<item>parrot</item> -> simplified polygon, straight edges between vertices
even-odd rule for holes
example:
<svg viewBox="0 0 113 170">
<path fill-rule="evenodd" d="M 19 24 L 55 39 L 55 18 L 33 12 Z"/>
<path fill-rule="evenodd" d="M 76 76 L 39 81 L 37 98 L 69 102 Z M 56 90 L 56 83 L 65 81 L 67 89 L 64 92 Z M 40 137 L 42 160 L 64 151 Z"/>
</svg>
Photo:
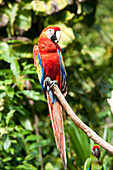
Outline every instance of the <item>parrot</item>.
<svg viewBox="0 0 113 170">
<path fill-rule="evenodd" d="M 63 165 L 66 170 L 67 166 L 66 151 L 65 144 L 65 136 L 64 131 L 63 124 L 62 107 L 59 100 L 58 99 L 53 93 L 52 88 L 47 89 L 46 85 L 46 81 L 44 80 L 52 80 L 51 87 L 53 84 L 57 84 L 61 92 L 65 97 L 67 93 L 66 78 L 66 73 L 63 58 L 61 51 L 61 49 L 58 43 L 61 37 L 61 32 L 60 34 L 61 29 L 57 26 L 49 26 L 45 28 L 44 29 L 39 36 L 38 45 L 34 45 L 33 49 L 34 63 L 38 76 L 39 81 L 41 85 L 45 98 L 47 99 L 49 111 L 50 116 L 53 130 L 56 144 L 58 150 L 59 150 L 61 158 L 62 158 Z"/>
<path fill-rule="evenodd" d="M 92 155 L 99 159 L 100 155 L 100 147 L 98 145 L 94 145 L 92 148 Z"/>
<path fill-rule="evenodd" d="M 90 159 L 89 157 L 85 163 L 84 169 L 91 170 L 101 170 L 103 166 L 102 167 L 102 163 L 103 162 L 99 161 L 100 155 L 100 146 L 96 144 L 92 146 L 91 151 L 91 152 L 93 156 L 90 157 Z M 96 156 L 97 159 L 95 159 Z"/>
</svg>

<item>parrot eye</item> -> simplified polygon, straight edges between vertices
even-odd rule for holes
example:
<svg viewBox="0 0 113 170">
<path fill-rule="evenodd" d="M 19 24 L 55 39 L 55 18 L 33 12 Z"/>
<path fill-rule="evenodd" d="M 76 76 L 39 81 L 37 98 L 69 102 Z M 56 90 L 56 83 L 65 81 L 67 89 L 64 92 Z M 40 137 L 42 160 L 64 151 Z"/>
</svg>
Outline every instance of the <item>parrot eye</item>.
<svg viewBox="0 0 113 170">
<path fill-rule="evenodd" d="M 51 37 L 54 33 L 54 29 L 48 29 L 46 32 L 47 37 L 50 39 L 51 39 Z"/>
</svg>

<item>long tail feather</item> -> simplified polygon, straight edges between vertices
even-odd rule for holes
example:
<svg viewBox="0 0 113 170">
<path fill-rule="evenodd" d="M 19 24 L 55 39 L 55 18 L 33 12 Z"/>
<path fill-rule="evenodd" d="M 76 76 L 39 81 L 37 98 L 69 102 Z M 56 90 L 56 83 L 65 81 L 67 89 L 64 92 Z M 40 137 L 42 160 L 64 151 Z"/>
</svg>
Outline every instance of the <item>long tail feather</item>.
<svg viewBox="0 0 113 170">
<path fill-rule="evenodd" d="M 54 134 L 55 138 L 55 143 L 56 141 L 57 148 L 60 152 L 60 155 L 62 159 L 65 170 L 67 167 L 67 161 L 66 157 L 65 144 L 65 138 L 63 124 L 62 109 L 62 108 L 59 102 L 57 100 L 56 102 L 52 104 L 48 93 L 47 91 L 47 97 L 49 110 L 52 124 Z"/>
</svg>

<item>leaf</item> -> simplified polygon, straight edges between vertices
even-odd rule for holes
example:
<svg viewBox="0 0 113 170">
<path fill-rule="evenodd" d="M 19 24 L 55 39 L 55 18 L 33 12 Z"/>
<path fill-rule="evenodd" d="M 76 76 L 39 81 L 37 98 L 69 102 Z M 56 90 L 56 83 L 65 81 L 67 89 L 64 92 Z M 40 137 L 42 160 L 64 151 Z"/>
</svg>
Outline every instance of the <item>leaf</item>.
<svg viewBox="0 0 113 170">
<path fill-rule="evenodd" d="M 106 125 L 104 129 L 103 139 L 106 141 L 107 136 L 107 132 L 108 130 Z"/>
<path fill-rule="evenodd" d="M 74 151 L 79 159 L 77 162 L 80 166 L 80 164 L 84 164 L 84 163 L 87 157 L 88 158 L 90 155 L 90 145 L 88 139 L 88 138 L 81 129 L 78 129 L 72 121 L 68 121 L 69 125 L 70 126 L 66 126 L 66 128 L 69 134 L 71 143 L 72 143 L 72 147 L 74 150 Z"/>
<path fill-rule="evenodd" d="M 41 136 L 31 135 L 30 135 L 26 137 L 26 142 L 31 141 L 36 141 L 37 139 L 41 139 Z"/>
<path fill-rule="evenodd" d="M 49 144 L 49 140 L 41 140 L 38 142 L 34 142 L 30 145 L 29 150 L 33 150 L 39 148 L 40 147 L 44 147 L 48 145 Z"/>
<path fill-rule="evenodd" d="M 19 4 L 15 3 L 17 4 L 13 4 L 12 7 L 10 15 L 10 22 L 11 30 L 11 34 L 14 35 L 14 30 L 13 26 L 15 19 L 17 15 L 17 11 L 19 10 Z"/>
<path fill-rule="evenodd" d="M 30 130 L 32 131 L 33 129 L 32 124 L 30 119 L 22 116 L 19 118 L 20 123 L 22 124 L 25 129 Z"/>
<path fill-rule="evenodd" d="M 8 157 L 8 156 L 2 160 L 4 161 L 2 162 L 7 162 L 12 160 L 12 157 Z"/>
<path fill-rule="evenodd" d="M 8 23 L 9 19 L 7 15 L 4 13 L 5 14 L 0 14 L 0 28 L 3 27 L 5 27 Z"/>
<path fill-rule="evenodd" d="M 43 100 L 41 101 L 46 101 L 46 100 L 43 95 L 38 92 L 31 90 L 24 90 L 22 91 L 18 91 L 18 94 L 22 94 L 21 93 L 25 95 L 26 96 L 27 96 L 32 99 L 36 101 Z"/>
<path fill-rule="evenodd" d="M 22 161 L 22 157 L 17 157 L 16 160 L 18 161 Z"/>
<path fill-rule="evenodd" d="M 13 73 L 13 75 L 17 77 L 18 76 L 20 72 L 20 68 L 19 64 L 17 60 L 13 60 L 13 61 L 10 65 L 11 69 Z"/>
<path fill-rule="evenodd" d="M 0 128 L 0 134 L 1 136 L 8 133 L 8 131 L 6 131 L 6 128 Z"/>
<path fill-rule="evenodd" d="M 18 43 L 14 43 L 12 47 L 13 48 L 13 52 L 16 56 L 20 58 L 20 57 L 23 58 L 32 58 L 33 56 L 31 52 L 32 52 L 32 45 L 30 43 L 26 44 L 23 45 L 23 42 L 20 43 L 16 44 Z"/>
<path fill-rule="evenodd" d="M 11 63 L 15 60 L 15 57 L 14 56 L 10 56 L 10 49 L 7 43 L 5 42 L 0 42 L 0 59 L 6 61 L 6 62 Z M 5 68 L 4 70 L 6 70 Z M 9 71 L 10 73 L 10 70 Z"/>
<path fill-rule="evenodd" d="M 54 169 L 54 167 L 49 161 L 45 166 L 45 170 L 50 170 Z"/>
<path fill-rule="evenodd" d="M 105 126 L 103 136 L 103 138 L 106 142 L 107 140 L 107 138 L 109 134 L 108 135 L 108 130 L 107 126 Z M 106 152 L 106 150 L 102 148 L 101 150 L 101 154 L 102 160 L 105 156 Z"/>
<path fill-rule="evenodd" d="M 21 132 L 23 133 L 21 134 L 26 135 L 31 134 L 31 131 L 27 130 L 25 130 Z"/>
<path fill-rule="evenodd" d="M 6 94 L 5 90 L 0 90 L 0 99 L 4 98 L 6 95 Z"/>
<path fill-rule="evenodd" d="M 32 5 L 33 10 L 39 12 L 45 12 L 45 2 L 43 1 L 32 1 L 31 5 Z"/>
<path fill-rule="evenodd" d="M 28 167 L 25 167 L 25 165 L 19 165 L 15 168 L 18 170 L 28 170 Z"/>
<path fill-rule="evenodd" d="M 15 152 L 14 148 L 10 148 L 9 151 L 11 154 L 12 156 L 13 154 L 14 156 Z M 12 142 L 12 141 L 11 140 L 11 142 Z"/>
<path fill-rule="evenodd" d="M 25 153 L 26 151 L 26 149 L 24 137 L 21 133 L 14 133 L 14 134 L 16 137 L 17 145 L 15 145 L 15 152 L 19 152 L 23 149 Z M 14 144 L 16 143 L 14 142 L 13 142 Z"/>
<path fill-rule="evenodd" d="M 11 118 L 12 118 L 15 111 L 16 110 L 12 110 L 8 112 L 6 118 L 6 124 L 8 125 Z"/>
<path fill-rule="evenodd" d="M 56 0 L 54 1 L 50 0 L 46 3 L 47 7 L 47 11 L 45 7 L 45 12 L 48 14 L 50 14 L 58 12 L 58 11 L 63 9 L 68 5 L 67 1 L 63 0 L 62 1 L 60 0 Z"/>
<path fill-rule="evenodd" d="M 29 149 L 30 151 L 38 149 L 40 145 L 39 146 L 39 142 L 34 142 L 30 145 Z"/>
<path fill-rule="evenodd" d="M 60 10 L 64 9 L 68 4 L 68 2 L 64 0 L 60 1 L 62 0 L 57 0 L 53 1 L 51 0 L 46 1 L 48 2 L 42 1 L 32 1 L 31 5 L 34 11 L 38 12 L 42 12 L 50 15 L 51 14 L 59 11 Z"/>
<path fill-rule="evenodd" d="M 31 26 L 31 11 L 23 9 L 24 8 L 20 8 L 18 12 L 18 14 L 16 18 L 15 24 L 15 28 L 16 27 L 21 30 L 27 31 Z"/>
<path fill-rule="evenodd" d="M 105 48 L 101 47 L 97 46 L 99 47 L 95 47 L 89 50 L 88 53 L 91 55 L 92 59 L 96 60 L 98 57 L 102 57 L 105 53 L 106 52 Z"/>
<path fill-rule="evenodd" d="M 8 151 L 11 145 L 11 141 L 10 140 L 9 135 L 5 134 L 3 136 L 3 144 L 4 150 Z"/>
<path fill-rule="evenodd" d="M 4 81 L 5 85 L 9 85 L 13 83 L 11 82 L 14 80 L 10 79 L 5 79 L 5 83 Z"/>
<path fill-rule="evenodd" d="M 34 158 L 35 157 L 31 154 L 30 154 L 26 156 L 24 160 L 27 161 L 28 161 Z"/>
<path fill-rule="evenodd" d="M 19 165 L 15 168 L 18 170 L 29 170 L 27 169 L 32 170 L 37 170 L 37 168 L 30 164 L 26 163 L 23 164 L 25 165 Z"/>
<path fill-rule="evenodd" d="M 92 60 L 94 60 L 97 64 L 101 64 L 99 63 L 104 62 L 103 54 L 104 55 L 106 53 L 106 49 L 98 45 L 99 46 L 87 47 L 83 48 L 82 52 L 83 54 L 87 54 L 87 53 L 91 56 Z"/>
<path fill-rule="evenodd" d="M 6 93 L 9 97 L 13 98 L 14 94 L 14 88 L 10 87 L 11 86 L 6 86 L 5 89 Z"/>
<path fill-rule="evenodd" d="M 2 53 L 4 54 L 0 56 L 0 60 L 1 59 L 9 63 L 13 62 L 14 58 L 11 56 L 6 54 L 6 53 Z M 11 71 L 10 69 L 9 71 Z M 3 52 L 3 51 L 2 50 L 2 52 Z"/>
<path fill-rule="evenodd" d="M 67 27 L 65 24 L 61 23 L 58 23 L 60 24 L 56 24 L 61 28 L 61 35 L 62 37 L 60 41 L 59 42 L 60 47 L 62 48 L 66 48 L 68 45 L 68 44 L 72 43 L 75 38 L 74 33 L 71 27 Z"/>
<path fill-rule="evenodd" d="M 68 4 L 68 1 L 62 0 L 63 1 L 59 0 L 56 0 L 56 2 L 58 6 L 59 9 L 61 10 L 65 8 Z"/>
<path fill-rule="evenodd" d="M 0 70 L 0 77 L 1 75 L 5 76 L 6 74 L 10 74 L 11 72 L 11 70 L 9 69 L 4 69 Z"/>
<path fill-rule="evenodd" d="M 8 62 L 8 60 L 6 59 L 5 59 L 8 55 L 9 57 L 10 52 L 9 51 L 9 47 L 7 43 L 5 42 L 0 42 L 0 52 L 1 56 L 0 54 L 0 59 L 3 59 Z M 2 57 L 2 55 L 3 55 L 3 56 Z M 10 61 L 11 60 L 9 60 L 9 61 Z"/>
<path fill-rule="evenodd" d="M 29 111 L 23 107 L 23 106 L 19 104 L 18 106 L 10 106 L 9 109 L 11 110 L 15 110 L 20 113 L 24 116 L 27 116 L 29 113 Z M 20 115 L 19 114 L 19 116 L 20 116 Z"/>
<path fill-rule="evenodd" d="M 76 14 L 69 12 L 71 11 L 66 11 L 66 15 L 65 13 L 66 17 L 65 20 L 68 21 L 72 19 L 75 15 Z"/>
</svg>

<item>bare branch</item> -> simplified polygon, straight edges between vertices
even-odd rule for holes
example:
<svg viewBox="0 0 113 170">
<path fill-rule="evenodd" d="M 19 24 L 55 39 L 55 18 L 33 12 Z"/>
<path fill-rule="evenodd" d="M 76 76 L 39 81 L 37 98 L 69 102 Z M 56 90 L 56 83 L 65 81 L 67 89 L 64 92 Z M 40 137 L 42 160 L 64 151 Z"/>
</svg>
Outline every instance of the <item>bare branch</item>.
<svg viewBox="0 0 113 170">
<path fill-rule="evenodd" d="M 111 98 L 108 98 L 107 101 L 110 106 L 110 108 L 112 112 L 113 115 L 113 92 L 112 90 L 112 94 Z"/>
<path fill-rule="evenodd" d="M 59 89 L 57 85 L 54 84 L 52 88 L 53 88 L 53 92 L 58 98 L 61 104 L 67 113 L 75 124 L 84 132 L 85 132 L 88 137 L 92 139 L 95 143 L 99 144 L 99 145 L 110 153 L 113 154 L 113 146 L 108 143 L 99 136 L 91 129 L 80 120 L 71 108 L 62 94 Z"/>
</svg>

